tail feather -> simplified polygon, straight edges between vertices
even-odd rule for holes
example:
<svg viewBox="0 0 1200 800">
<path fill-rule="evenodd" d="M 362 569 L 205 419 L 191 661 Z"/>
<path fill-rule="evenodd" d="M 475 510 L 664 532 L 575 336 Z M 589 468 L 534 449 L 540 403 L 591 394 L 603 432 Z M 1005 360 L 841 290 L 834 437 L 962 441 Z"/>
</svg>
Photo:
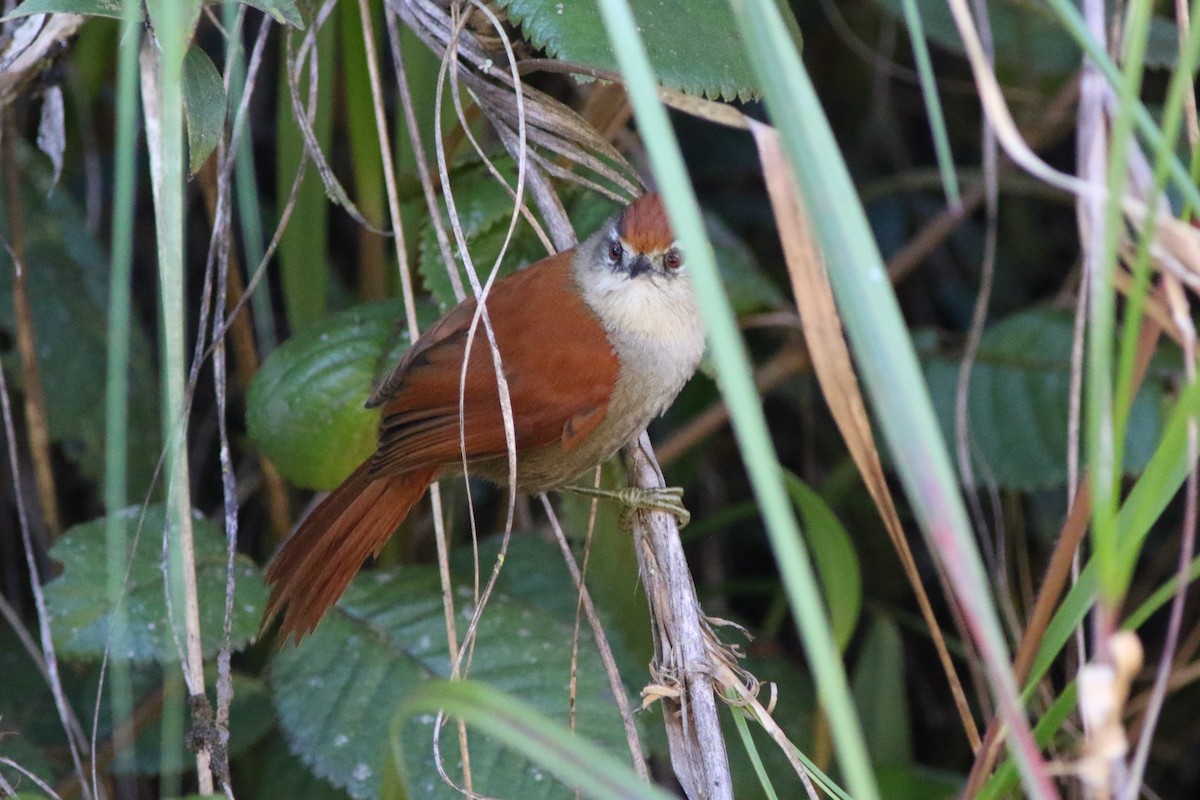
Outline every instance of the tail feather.
<svg viewBox="0 0 1200 800">
<path fill-rule="evenodd" d="M 314 509 L 276 553 L 267 569 L 266 578 L 272 588 L 263 624 L 265 628 L 282 609 L 281 635 L 299 640 L 314 629 L 325 612 L 336 602 L 367 558 L 376 554 L 422 496 L 437 474 L 435 468 L 375 479 L 368 478 L 369 461 L 364 464 Z"/>
</svg>

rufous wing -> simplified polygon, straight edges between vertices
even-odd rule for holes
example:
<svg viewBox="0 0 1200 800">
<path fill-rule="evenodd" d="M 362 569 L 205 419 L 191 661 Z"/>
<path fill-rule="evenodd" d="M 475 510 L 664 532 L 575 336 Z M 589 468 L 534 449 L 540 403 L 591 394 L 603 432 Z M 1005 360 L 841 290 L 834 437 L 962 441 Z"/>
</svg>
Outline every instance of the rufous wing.
<svg viewBox="0 0 1200 800">
<path fill-rule="evenodd" d="M 561 441 L 568 449 L 603 421 L 620 368 L 602 325 L 575 288 L 569 253 L 545 259 L 494 284 L 487 306 L 508 384 L 518 451 Z M 460 464 L 460 395 L 465 398 L 462 406 L 467 462 L 504 457 L 507 448 L 492 353 L 482 321 L 476 326 L 463 385 L 463 363 L 476 303 L 468 299 L 422 337 L 371 400 L 383 407 L 379 446 L 370 468 L 373 477 L 429 466 L 444 466 Z"/>
</svg>

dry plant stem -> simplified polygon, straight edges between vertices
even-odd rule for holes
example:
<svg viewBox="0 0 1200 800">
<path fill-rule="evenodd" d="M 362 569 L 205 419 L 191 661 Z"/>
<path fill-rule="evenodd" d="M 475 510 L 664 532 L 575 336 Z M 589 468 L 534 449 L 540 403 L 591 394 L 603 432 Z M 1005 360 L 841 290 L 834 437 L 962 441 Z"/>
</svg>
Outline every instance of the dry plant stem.
<svg viewBox="0 0 1200 800">
<path fill-rule="evenodd" d="M 68 43 L 85 21 L 85 16 L 66 13 L 45 14 L 43 25 L 34 38 L 22 52 L 16 55 L 0 73 L 0 108 L 6 108 L 25 92 L 26 88 L 44 72 L 55 64 L 55 55 L 65 50 Z"/>
<path fill-rule="evenodd" d="M 40 789 L 55 800 L 61 800 L 51 787 L 34 773 L 18 763 L 7 757 L 0 757 L 0 764 L 4 765 L 20 772 L 32 782 Z M 10 784 L 0 776 L 0 788 L 4 791 L 6 796 L 16 796 L 16 792 Z"/>
<path fill-rule="evenodd" d="M 214 719 L 218 744 L 212 751 L 214 775 L 226 795 L 232 800 L 232 789 L 229 771 L 228 748 L 230 739 L 229 718 L 233 695 L 231 664 L 233 607 L 236 585 L 236 564 L 238 533 L 238 503 L 236 479 L 229 442 L 227 418 L 227 375 L 225 330 L 220 323 L 229 305 L 228 283 L 231 271 L 236 271 L 236 264 L 231 265 L 233 254 L 231 223 L 232 198 L 231 181 L 227 179 L 218 183 L 214 206 L 222 211 L 223 226 L 214 228 L 212 249 L 216 249 L 216 300 L 214 304 L 212 328 L 214 394 L 216 403 L 224 517 L 227 544 L 226 559 L 226 580 L 221 643 L 217 655 L 218 674 L 216 683 L 217 705 Z M 215 161 L 222 163 L 234 160 L 226 139 L 221 140 Z M 240 37 L 245 7 L 238 9 L 233 35 Z M 249 327 L 243 315 L 243 327 L 248 337 Z M 229 74 L 225 78 L 228 93 Z"/>
<path fill-rule="evenodd" d="M 214 334 L 219 338 L 223 328 L 227 328 L 232 341 L 239 383 L 244 393 L 260 365 L 258 352 L 248 310 L 242 304 L 245 291 L 236 252 L 230 249 L 226 298 L 223 306 L 229 324 L 222 326 L 219 319 L 214 325 Z M 275 541 L 282 541 L 287 535 L 291 526 L 290 502 L 286 486 L 278 470 L 270 459 L 259 452 L 259 469 L 266 489 L 268 512 L 272 535 Z M 217 186 L 219 178 L 215 160 L 210 160 L 199 172 L 197 176 L 211 224 L 215 227 L 220 221 L 217 211 Z"/>
<path fill-rule="evenodd" d="M 372 19 L 368 0 L 359 0 L 359 8 L 363 29 L 363 38 L 375 114 L 375 123 L 380 145 L 379 149 L 385 178 L 385 185 L 399 264 L 399 273 L 405 310 L 409 323 L 409 334 L 415 342 L 420 332 L 416 321 L 415 298 L 410 267 L 407 260 L 407 249 L 399 211 L 400 203 L 395 178 L 395 168 L 392 159 L 392 150 L 385 112 L 386 104 L 381 85 Z"/>
<path fill-rule="evenodd" d="M 161 718 L 163 707 L 163 695 L 161 686 L 139 700 L 130 717 L 121 724 L 93 754 L 92 759 L 95 770 L 104 771 L 113 761 L 119 748 L 132 747 L 134 741 L 144 731 Z M 57 785 L 57 793 L 64 800 L 69 800 L 81 794 L 82 788 L 77 778 L 73 776 Z"/>
<path fill-rule="evenodd" d="M 898 283 L 914 269 L 966 219 L 970 217 L 986 200 L 986 186 L 980 183 L 963 193 L 960 209 L 947 208 L 928 221 L 917 235 L 887 261 L 888 274 L 893 283 Z M 1020 132 L 1033 149 L 1039 149 L 1057 140 L 1074 125 L 1072 112 L 1078 100 L 1079 90 L 1078 80 L 1070 79 L 1050 103 L 1045 113 L 1038 116 L 1036 123 Z M 997 165 L 998 174 L 1003 175 L 1014 167 L 1013 161 L 1006 156 Z"/>
<path fill-rule="evenodd" d="M 1200 476 L 1197 472 L 1197 451 L 1200 446 L 1200 429 L 1195 415 L 1189 419 L 1187 431 L 1188 465 L 1185 494 L 1185 505 L 1176 575 L 1177 587 L 1171 603 L 1166 634 L 1155 677 L 1149 696 L 1146 711 L 1140 722 L 1142 726 L 1134 753 L 1128 768 L 1127 779 L 1119 794 L 1120 800 L 1137 800 L 1152 740 L 1167 692 L 1180 638 L 1189 583 L 1188 577 L 1195 547 L 1198 495 L 1200 491 Z M 1188 384 L 1194 384 L 1197 378 L 1196 355 L 1196 333 L 1182 285 L 1170 275 L 1163 275 L 1163 288 L 1178 326 L 1184 334 L 1184 363 Z"/>
<path fill-rule="evenodd" d="M 326 189 L 326 195 L 338 205 L 362 228 L 382 236 L 390 235 L 374 227 L 365 217 L 353 202 L 333 170 L 320 147 L 313 125 L 314 117 L 304 112 L 299 90 L 301 72 L 308 58 L 310 94 L 315 92 L 318 81 L 317 33 L 324 25 L 335 7 L 335 0 L 326 0 L 319 10 L 313 23 L 308 30 L 299 48 L 295 48 L 290 32 L 285 36 L 287 84 L 294 117 L 305 143 L 305 151 L 316 169 Z"/>
<path fill-rule="evenodd" d="M 1200 141 L 1200 118 L 1198 118 L 1197 103 L 1194 92 L 1189 92 L 1185 94 L 1184 103 L 1185 117 L 1189 144 L 1194 150 Z M 1187 33 L 1190 29 L 1190 9 L 1187 0 L 1175 0 L 1174 6 L 1175 10 L 1179 52 L 1185 52 L 1187 39 Z"/>
<path fill-rule="evenodd" d="M 402 220 L 389 132 L 383 110 L 386 106 L 382 92 L 371 12 L 367 0 L 360 0 L 359 5 L 369 77 L 375 109 L 375 121 L 384 173 L 390 223 L 394 236 L 398 267 L 411 342 L 420 337 L 415 308 L 415 297 Z M 439 486 L 435 484 L 429 489 L 435 523 L 435 537 L 449 656 L 456 676 L 461 657 L 448 555 L 448 544 Z M 389 32 L 411 139 L 417 152 L 423 183 L 429 183 L 420 147 L 420 134 L 403 70 L 403 63 L 399 50 L 399 36 L 389 11 Z M 460 719 L 456 725 L 463 766 L 464 783 L 468 790 L 472 785 L 466 727 Z M 434 207 L 431 212 L 440 225 L 440 216 Z M 452 284 L 457 282 L 457 271 L 453 269 Z M 434 730 L 440 732 L 440 723 Z"/>
<path fill-rule="evenodd" d="M 1086 534 L 1091 512 L 1090 489 L 1086 476 L 1075 489 L 1073 501 L 1048 564 L 1024 633 L 1018 646 L 1013 663 L 1013 674 L 1020 684 L 1027 678 L 1039 645 L 1056 608 L 1057 602 L 1070 576 L 1072 560 Z M 971 797 L 982 787 L 983 781 L 992 770 L 1001 745 L 999 719 L 992 719 L 985 734 L 983 746 L 979 752 L 968 779 L 964 796 Z M 1152 319 L 1144 318 L 1140 332 L 1131 391 L 1135 397 L 1144 379 L 1162 328 Z"/>
<path fill-rule="evenodd" d="M 548 497 L 542 493 L 541 499 L 562 554 L 579 596 L 579 601 L 590 627 L 624 725 L 627 742 L 635 771 L 644 780 L 649 780 L 649 772 L 644 756 L 633 713 L 626 690 L 618 669 L 602 623 L 597 613 L 582 574 Z"/>
<path fill-rule="evenodd" d="M 390 3 L 385 3 L 385 14 L 393 63 L 401 106 L 405 116 L 405 126 L 408 131 L 417 171 L 443 262 L 448 268 L 448 274 L 455 297 L 459 302 L 466 297 L 457 269 L 449 269 L 454 262 L 447 233 L 440 214 L 435 212 L 439 207 L 431 173 L 427 161 L 404 64 L 396 12 Z"/>
<path fill-rule="evenodd" d="M 788 270 L 816 374 L 829 409 L 876 506 L 914 592 L 936 648 L 967 737 L 973 749 L 979 748 L 979 733 L 939 625 L 920 577 L 887 485 L 849 353 L 822 257 L 816 248 L 799 190 L 787 169 L 777 168 L 785 159 L 775 130 L 754 122 L 751 127 L 764 167 L 768 192 L 775 213 Z"/>
<path fill-rule="evenodd" d="M 740 676 L 726 664 L 717 664 L 714 676 L 733 696 L 731 704 L 748 710 L 750 714 L 774 740 L 797 774 L 811 800 L 816 800 L 819 796 L 815 787 L 812 783 L 808 770 L 798 756 L 798 749 L 776 722 L 768 708 L 764 707 L 757 696 L 757 692 L 747 687 Z M 774 706 L 774 697 L 769 705 Z"/>
<path fill-rule="evenodd" d="M 13 262 L 12 301 L 17 348 L 20 358 L 25 417 L 36 488 L 48 545 L 61 534 L 62 526 L 58 505 L 51 456 L 51 445 L 42 384 L 37 358 L 37 348 L 26 278 L 25 243 L 19 173 L 14 145 L 18 132 L 13 109 L 5 109 L 2 142 L 10 239 L 8 243 L 9 254 Z"/>
<path fill-rule="evenodd" d="M 713 662 L 709 650 L 708 632 L 682 548 L 675 519 L 668 513 L 637 510 L 631 514 L 635 550 L 651 613 L 655 655 L 653 670 L 659 683 L 668 681 L 679 690 L 679 698 L 662 700 L 672 764 L 677 777 L 690 800 L 732 800 L 732 787 L 725 745 L 719 723 Z M 654 459 L 649 437 L 644 433 L 622 451 L 630 484 L 641 488 L 660 488 L 666 484 Z"/>
<path fill-rule="evenodd" d="M 168 522 L 163 531 L 164 569 L 164 590 L 169 620 L 189 694 L 193 696 L 203 695 L 205 690 L 199 623 L 199 615 L 190 506 L 185 414 L 183 418 L 174 420 L 164 435 L 176 438 L 174 464 L 168 464 L 168 507 L 178 503 L 181 508 L 175 513 L 179 523 L 179 529 L 174 531 Z M 158 72 L 160 64 L 159 54 L 147 40 L 140 55 L 142 99 L 155 209 L 160 209 L 167 189 L 162 185 L 164 144 L 161 130 L 162 110 Z M 182 609 L 186 643 L 182 645 L 178 639 L 178 610 L 173 608 L 170 576 L 165 573 L 170 561 L 168 555 L 171 545 L 178 547 L 184 605 Z M 212 793 L 213 785 L 207 748 L 201 747 L 195 752 L 200 793 Z M 163 286 L 163 295 L 171 287 Z M 160 228 L 159 237 L 165 234 Z"/>
<path fill-rule="evenodd" d="M 38 564 L 22 492 L 16 436 L 8 390 L 3 365 L 0 363 L 0 411 L 2 415 L 18 517 L 26 563 L 30 578 L 30 586 L 36 608 L 43 662 L 46 670 L 48 685 L 54 698 L 56 708 L 67 742 L 76 776 L 83 788 L 85 800 L 91 800 L 92 795 L 86 786 L 81 749 L 87 745 L 74 734 L 79 725 L 72 726 L 74 715 L 63 691 L 57 658 L 53 643 Z"/>
<path fill-rule="evenodd" d="M 989 529 L 983 509 L 973 463 L 970 432 L 969 405 L 970 378 L 985 326 L 993 286 L 998 233 L 998 199 L 997 149 L 994 131 L 985 116 L 983 128 L 983 187 L 985 195 L 985 235 L 980 286 L 973 312 L 965 349 L 957 376 L 955 395 L 955 446 L 960 478 L 966 488 L 965 495 L 974 523 L 976 535 L 984 540 L 995 539 L 996 568 L 994 576 L 993 593 L 998 599 L 1011 635 L 1019 637 L 1020 621 L 1015 609 L 1008 581 L 1008 571 L 1002 565 L 1006 562 L 1002 515 L 998 519 L 994 536 L 989 536 Z M 994 65 L 994 49 L 986 9 L 979 0 L 972 0 L 989 63 Z M 988 491 L 995 492 L 994 482 L 988 482 Z"/>
</svg>

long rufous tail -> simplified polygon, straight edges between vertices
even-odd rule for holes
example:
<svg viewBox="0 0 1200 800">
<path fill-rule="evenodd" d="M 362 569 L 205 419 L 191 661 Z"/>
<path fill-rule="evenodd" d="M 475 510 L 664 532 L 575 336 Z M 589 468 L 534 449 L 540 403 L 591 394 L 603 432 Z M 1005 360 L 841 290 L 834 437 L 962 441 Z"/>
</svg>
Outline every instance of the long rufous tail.
<svg viewBox="0 0 1200 800">
<path fill-rule="evenodd" d="M 368 557 L 376 554 L 436 478 L 436 467 L 373 480 L 368 477 L 368 460 L 315 508 L 280 548 L 267 568 L 266 577 L 272 588 L 263 623 L 264 629 L 282 609 L 283 615 L 280 632 L 283 637 L 294 636 L 296 642 L 314 629 L 323 615 L 338 599 Z"/>
</svg>

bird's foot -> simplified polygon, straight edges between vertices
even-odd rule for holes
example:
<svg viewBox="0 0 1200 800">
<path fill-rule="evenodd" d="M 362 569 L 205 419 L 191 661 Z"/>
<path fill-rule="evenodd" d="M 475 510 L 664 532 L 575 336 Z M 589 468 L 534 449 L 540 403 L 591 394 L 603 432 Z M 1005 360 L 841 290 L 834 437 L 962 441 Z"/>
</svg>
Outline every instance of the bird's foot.
<svg viewBox="0 0 1200 800">
<path fill-rule="evenodd" d="M 651 488 L 627 487 L 620 489 L 604 489 L 580 486 L 565 486 L 562 491 L 594 498 L 615 500 L 627 507 L 622 517 L 622 526 L 628 528 L 631 521 L 627 516 L 637 509 L 666 512 L 674 516 L 680 529 L 684 528 L 690 521 L 690 513 L 682 502 L 683 490 L 679 487 L 655 487 Z"/>
</svg>

